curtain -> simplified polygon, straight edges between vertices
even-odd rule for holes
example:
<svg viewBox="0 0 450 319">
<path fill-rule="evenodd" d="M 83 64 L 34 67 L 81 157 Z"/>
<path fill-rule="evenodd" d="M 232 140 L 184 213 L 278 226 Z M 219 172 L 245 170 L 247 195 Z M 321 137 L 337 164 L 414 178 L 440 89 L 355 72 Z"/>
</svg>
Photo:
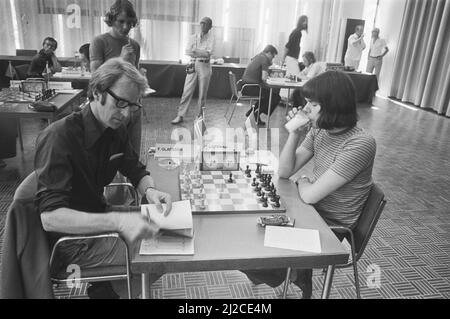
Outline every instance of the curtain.
<svg viewBox="0 0 450 319">
<path fill-rule="evenodd" d="M 227 56 L 240 57 L 242 63 L 246 63 L 268 44 L 275 45 L 281 55 L 290 33 L 295 28 L 298 17 L 303 14 L 309 15 L 309 32 L 304 34 L 301 45 L 302 51 L 313 51 L 321 61 L 325 58 L 330 30 L 329 18 L 332 14 L 333 4 L 336 0 L 225 0 L 221 1 L 201 0 L 132 0 L 139 18 L 139 25 L 129 34 L 142 45 L 142 59 L 179 61 L 187 58 L 183 53 L 190 35 L 200 30 L 199 21 L 204 15 L 212 18 L 214 26 L 212 31 L 216 39 L 215 57 Z M 110 30 L 103 21 L 103 16 L 115 0 L 0 0 L 0 17 L 4 23 L 0 26 L 3 44 L 0 48 L 0 55 L 14 55 L 16 49 L 41 49 L 43 38 L 53 35 L 58 41 L 57 56 L 72 57 L 82 44 L 91 42 L 92 38 Z M 80 24 L 74 23 L 75 10 L 73 5 L 80 9 Z"/>
<path fill-rule="evenodd" d="M 425 1 L 411 0 L 407 2 L 403 19 L 397 53 L 394 64 L 394 69 L 390 95 L 403 101 L 412 103 L 423 108 L 431 108 L 439 114 L 450 116 L 450 26 L 450 1 L 440 0 L 431 0 Z"/>
</svg>

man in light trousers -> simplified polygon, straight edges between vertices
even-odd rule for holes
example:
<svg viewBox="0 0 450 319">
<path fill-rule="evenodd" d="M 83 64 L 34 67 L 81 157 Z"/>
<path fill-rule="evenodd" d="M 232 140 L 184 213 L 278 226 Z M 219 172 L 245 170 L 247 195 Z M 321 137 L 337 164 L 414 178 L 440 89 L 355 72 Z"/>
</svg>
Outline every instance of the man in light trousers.
<svg viewBox="0 0 450 319">
<path fill-rule="evenodd" d="M 201 29 L 201 33 L 193 35 L 190 40 L 186 49 L 186 54 L 191 56 L 191 63 L 186 70 L 187 73 L 183 93 L 178 110 L 177 117 L 170 123 L 174 124 L 178 124 L 182 122 L 187 112 L 198 82 L 199 84 L 199 97 L 198 104 L 199 114 L 201 114 L 203 109 L 205 106 L 209 84 L 212 72 L 210 61 L 213 52 L 214 42 L 213 35 L 209 32 L 212 27 L 212 21 L 209 17 L 205 17 L 200 21 Z"/>
<path fill-rule="evenodd" d="M 383 61 L 383 57 L 387 54 L 389 50 L 386 44 L 385 40 L 379 37 L 379 32 L 380 32 L 379 28 L 374 28 L 372 32 L 372 37 L 370 47 L 366 72 L 371 73 L 375 70 L 375 74 L 378 80 L 379 78 Z"/>
</svg>

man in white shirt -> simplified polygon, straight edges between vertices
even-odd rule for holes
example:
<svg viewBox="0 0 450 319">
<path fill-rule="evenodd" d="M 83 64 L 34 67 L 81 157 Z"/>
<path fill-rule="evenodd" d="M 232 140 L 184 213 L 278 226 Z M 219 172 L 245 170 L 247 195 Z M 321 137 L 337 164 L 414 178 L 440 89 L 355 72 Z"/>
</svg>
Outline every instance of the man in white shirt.
<svg viewBox="0 0 450 319">
<path fill-rule="evenodd" d="M 380 32 L 379 28 L 374 28 L 372 32 L 372 38 L 370 43 L 370 47 L 367 66 L 366 72 L 371 73 L 375 70 L 375 75 L 379 81 L 380 70 L 381 71 L 383 57 L 387 54 L 389 50 L 384 39 L 378 37 Z"/>
<path fill-rule="evenodd" d="M 212 72 L 210 61 L 210 57 L 212 56 L 214 45 L 214 40 L 213 35 L 209 32 L 212 27 L 212 21 L 209 17 L 205 17 L 200 21 L 201 29 L 201 33 L 193 35 L 190 40 L 186 49 L 186 54 L 191 56 L 191 63 L 192 67 L 188 67 L 183 93 L 178 110 L 177 117 L 170 123 L 174 124 L 178 124 L 182 122 L 186 114 L 198 81 L 199 83 L 199 101 L 198 99 L 199 114 L 201 114 L 206 102 L 207 93 Z"/>
<path fill-rule="evenodd" d="M 344 58 L 346 66 L 352 66 L 356 71 L 359 67 L 360 59 L 361 59 L 362 51 L 367 47 L 363 39 L 364 35 L 363 33 L 364 29 L 364 25 L 358 25 L 355 29 L 355 33 L 351 35 L 348 39 L 348 45 L 346 53 Z"/>
</svg>

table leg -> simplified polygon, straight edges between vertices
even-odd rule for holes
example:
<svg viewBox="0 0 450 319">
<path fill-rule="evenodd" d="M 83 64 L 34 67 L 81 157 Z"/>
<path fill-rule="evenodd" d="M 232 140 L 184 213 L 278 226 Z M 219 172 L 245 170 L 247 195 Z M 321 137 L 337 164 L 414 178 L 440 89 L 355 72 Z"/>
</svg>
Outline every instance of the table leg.
<svg viewBox="0 0 450 319">
<path fill-rule="evenodd" d="M 17 126 L 19 138 L 20 145 L 22 153 L 23 153 L 24 149 L 23 143 L 23 139 L 21 127 L 20 118 L 18 118 L 17 121 Z"/>
<path fill-rule="evenodd" d="M 268 107 L 267 128 L 271 127 L 270 126 L 270 118 L 271 110 L 272 94 L 272 90 L 274 89 L 270 88 L 269 101 Z"/>
<path fill-rule="evenodd" d="M 328 299 L 332 285 L 333 278 L 335 267 L 335 265 L 329 265 L 327 269 L 326 275 L 323 287 L 322 298 L 323 299 Z"/>
<path fill-rule="evenodd" d="M 150 281 L 150 275 L 147 273 L 146 273 L 141 274 L 141 275 L 142 299 L 149 299 L 151 298 Z"/>
<path fill-rule="evenodd" d="M 286 89 L 288 90 L 287 100 L 286 107 L 286 114 L 285 114 L 287 117 L 289 110 L 289 106 L 290 92 L 290 88 Z"/>
</svg>

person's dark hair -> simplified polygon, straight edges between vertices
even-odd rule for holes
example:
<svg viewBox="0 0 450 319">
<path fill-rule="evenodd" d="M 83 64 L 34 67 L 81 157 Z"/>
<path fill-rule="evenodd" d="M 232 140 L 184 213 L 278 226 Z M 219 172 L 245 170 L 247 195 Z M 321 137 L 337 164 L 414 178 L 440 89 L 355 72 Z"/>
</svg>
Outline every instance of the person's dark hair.
<svg viewBox="0 0 450 319">
<path fill-rule="evenodd" d="M 90 57 L 90 44 L 88 43 L 84 44 L 79 48 L 79 53 L 84 54 L 84 55 L 89 61 Z"/>
<path fill-rule="evenodd" d="M 134 21 L 132 23 L 132 27 L 136 26 L 138 22 L 138 19 L 134 8 L 132 3 L 130 1 L 126 0 L 116 0 L 116 2 L 112 5 L 110 9 L 105 15 L 104 23 L 105 22 L 110 28 L 116 20 L 119 15 L 123 12 L 125 12 L 128 18 L 130 18 Z"/>
<path fill-rule="evenodd" d="M 303 54 L 303 58 L 304 56 L 308 61 L 310 65 L 316 62 L 316 59 L 313 52 L 309 51 L 307 51 Z"/>
<path fill-rule="evenodd" d="M 354 127 L 358 121 L 358 117 L 356 107 L 356 97 L 354 85 L 352 81 L 348 75 L 339 71 L 327 71 L 313 78 L 306 82 L 302 89 L 304 97 L 320 104 L 321 108 L 317 122 L 319 128 L 328 130 L 337 128 Z"/>
<path fill-rule="evenodd" d="M 308 21 L 308 17 L 305 15 L 303 15 L 299 17 L 297 24 L 297 29 L 301 30 L 305 30 L 308 31 L 308 26 L 304 27 L 303 26 L 303 25 L 306 20 L 306 22 Z"/>
<path fill-rule="evenodd" d="M 58 42 L 52 37 L 46 37 L 43 41 L 42 46 L 44 45 L 46 41 L 49 41 L 53 43 L 55 48 L 53 49 L 56 50 L 58 46 Z"/>
<path fill-rule="evenodd" d="M 276 54 L 277 56 L 278 52 L 276 48 L 272 45 L 268 45 L 264 48 L 263 53 L 270 53 L 275 56 Z"/>
</svg>

